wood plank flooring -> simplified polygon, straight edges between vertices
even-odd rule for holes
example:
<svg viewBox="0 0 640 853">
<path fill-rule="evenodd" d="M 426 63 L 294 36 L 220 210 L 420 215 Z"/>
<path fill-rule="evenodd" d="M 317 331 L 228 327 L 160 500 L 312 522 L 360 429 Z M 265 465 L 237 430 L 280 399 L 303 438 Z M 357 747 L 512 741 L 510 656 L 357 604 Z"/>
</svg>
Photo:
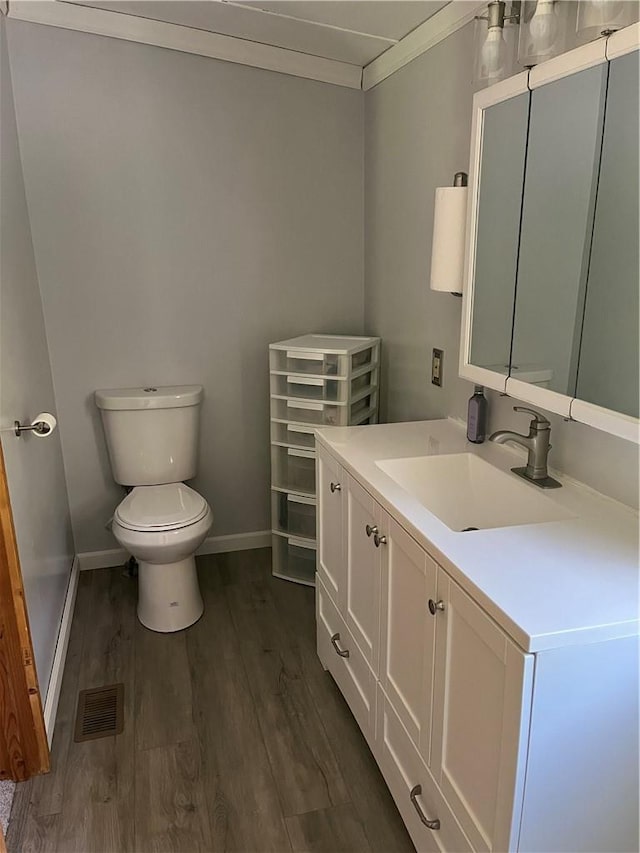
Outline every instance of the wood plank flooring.
<svg viewBox="0 0 640 853">
<path fill-rule="evenodd" d="M 270 549 L 197 558 L 205 611 L 201 621 L 185 631 L 163 636 L 146 630 L 135 618 L 136 584 L 120 568 L 81 573 L 53 745 L 51 773 L 18 785 L 7 837 L 8 853 L 124 853 L 218 851 L 237 853 L 411 853 L 413 847 L 369 749 L 331 677 L 323 671 L 315 652 L 314 590 L 270 577 Z M 120 736 L 79 743 L 72 741 L 77 691 L 119 681 L 125 683 L 125 729 Z"/>
</svg>

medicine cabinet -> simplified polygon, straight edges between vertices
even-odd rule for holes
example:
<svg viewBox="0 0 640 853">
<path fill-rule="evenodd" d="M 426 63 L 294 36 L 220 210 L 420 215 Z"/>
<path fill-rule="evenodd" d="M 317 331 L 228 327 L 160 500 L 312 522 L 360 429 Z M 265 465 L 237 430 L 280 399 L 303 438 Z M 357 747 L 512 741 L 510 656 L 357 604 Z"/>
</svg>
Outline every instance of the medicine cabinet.
<svg viewBox="0 0 640 853">
<path fill-rule="evenodd" d="M 460 376 L 632 441 L 639 441 L 639 164 L 639 28 L 638 24 L 551 60 L 478 93 L 474 98 L 465 290 L 460 363 Z"/>
</svg>

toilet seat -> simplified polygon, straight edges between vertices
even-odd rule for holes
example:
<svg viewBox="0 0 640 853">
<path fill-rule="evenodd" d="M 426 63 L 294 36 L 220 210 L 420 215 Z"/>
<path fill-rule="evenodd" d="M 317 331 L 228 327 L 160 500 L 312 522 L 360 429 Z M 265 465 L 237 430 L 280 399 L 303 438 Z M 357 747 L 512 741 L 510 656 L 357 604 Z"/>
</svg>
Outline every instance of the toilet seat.
<svg viewBox="0 0 640 853">
<path fill-rule="evenodd" d="M 114 519 L 124 528 L 134 531 L 160 532 L 180 529 L 196 523 L 206 516 L 209 509 L 206 499 L 182 482 L 151 486 L 137 486 L 128 494 L 115 510 Z"/>
</svg>

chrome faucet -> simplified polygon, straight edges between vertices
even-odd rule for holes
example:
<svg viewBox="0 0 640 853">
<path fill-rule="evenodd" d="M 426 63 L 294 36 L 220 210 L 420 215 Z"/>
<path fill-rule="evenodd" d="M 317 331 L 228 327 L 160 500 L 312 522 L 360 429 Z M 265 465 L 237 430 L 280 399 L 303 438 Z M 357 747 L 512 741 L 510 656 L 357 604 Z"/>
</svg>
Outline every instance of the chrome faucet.
<svg viewBox="0 0 640 853">
<path fill-rule="evenodd" d="M 501 430 L 494 432 L 489 439 L 499 444 L 512 441 L 526 448 L 528 452 L 527 466 L 517 467 L 510 469 L 515 473 L 542 488 L 559 488 L 562 484 L 548 475 L 547 466 L 548 453 L 551 448 L 550 441 L 551 424 L 546 418 L 534 410 L 519 406 L 514 406 L 514 411 L 528 413 L 534 417 L 531 421 L 528 436 L 508 430 Z"/>
</svg>

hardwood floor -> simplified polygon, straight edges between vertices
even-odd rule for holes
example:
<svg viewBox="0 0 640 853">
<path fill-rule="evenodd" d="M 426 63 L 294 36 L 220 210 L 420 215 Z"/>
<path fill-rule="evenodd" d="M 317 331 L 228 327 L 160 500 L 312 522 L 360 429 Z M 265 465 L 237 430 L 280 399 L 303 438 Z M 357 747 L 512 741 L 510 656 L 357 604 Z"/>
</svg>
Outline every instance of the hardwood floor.
<svg viewBox="0 0 640 853">
<path fill-rule="evenodd" d="M 51 772 L 17 786 L 7 840 L 9 853 L 112 853 L 227 851 L 231 853 L 400 853 L 414 849 L 368 747 L 331 677 L 323 671 L 315 652 L 314 591 L 270 576 L 270 549 L 197 558 L 205 611 L 201 621 L 185 631 L 164 636 L 147 630 L 136 620 L 136 583 L 123 575 L 122 568 L 82 572 L 53 743 Z M 125 727 L 122 735 L 81 743 L 72 740 L 78 690 L 120 681 L 125 683 Z"/>
</svg>

